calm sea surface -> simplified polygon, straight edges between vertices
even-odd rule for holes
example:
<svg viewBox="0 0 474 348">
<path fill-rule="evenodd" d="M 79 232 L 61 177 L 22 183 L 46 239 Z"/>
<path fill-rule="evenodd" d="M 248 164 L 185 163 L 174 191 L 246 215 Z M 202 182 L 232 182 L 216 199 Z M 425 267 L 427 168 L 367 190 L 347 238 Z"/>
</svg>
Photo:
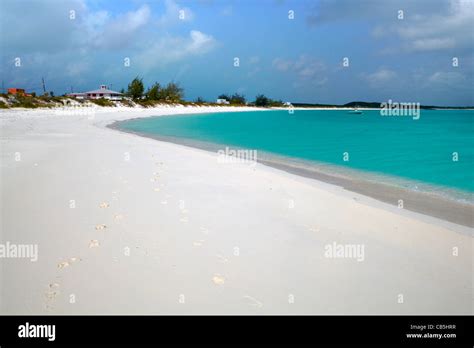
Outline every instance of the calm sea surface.
<svg viewBox="0 0 474 348">
<path fill-rule="evenodd" d="M 237 148 L 251 149 L 277 155 L 283 158 L 303 160 L 307 163 L 329 165 L 340 170 L 347 168 L 355 169 L 362 174 L 373 174 L 381 180 L 393 180 L 413 189 L 424 189 L 445 192 L 449 195 L 458 194 L 470 202 L 474 188 L 474 141 L 473 132 L 474 110 L 421 110 L 420 118 L 416 120 L 409 116 L 381 116 L 379 111 L 364 111 L 362 115 L 352 114 L 344 110 L 296 110 L 291 114 L 285 110 L 281 111 L 260 111 L 171 116 L 138 119 L 122 122 L 118 128 L 144 134 L 205 142 Z"/>
</svg>

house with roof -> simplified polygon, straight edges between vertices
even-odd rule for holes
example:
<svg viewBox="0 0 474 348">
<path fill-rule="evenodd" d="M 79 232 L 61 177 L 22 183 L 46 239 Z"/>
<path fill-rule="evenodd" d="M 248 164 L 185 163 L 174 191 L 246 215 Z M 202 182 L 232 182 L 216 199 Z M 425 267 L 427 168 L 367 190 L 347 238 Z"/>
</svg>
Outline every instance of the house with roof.
<svg viewBox="0 0 474 348">
<path fill-rule="evenodd" d="M 122 93 L 118 92 L 108 89 L 106 85 L 101 85 L 99 89 L 94 90 L 85 92 L 83 93 L 71 93 L 67 95 L 78 99 L 98 99 L 102 98 L 110 100 L 121 100 L 125 97 Z"/>
</svg>

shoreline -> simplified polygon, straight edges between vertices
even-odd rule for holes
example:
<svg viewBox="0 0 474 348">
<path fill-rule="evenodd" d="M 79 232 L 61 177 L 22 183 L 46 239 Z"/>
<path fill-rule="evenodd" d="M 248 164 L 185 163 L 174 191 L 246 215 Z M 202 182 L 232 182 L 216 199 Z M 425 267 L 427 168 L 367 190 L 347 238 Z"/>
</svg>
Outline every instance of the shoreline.
<svg viewBox="0 0 474 348">
<path fill-rule="evenodd" d="M 474 204 L 459 201 L 449 197 L 443 197 L 440 193 L 416 191 L 383 182 L 374 182 L 363 178 L 364 172 L 350 167 L 352 174 L 361 174 L 353 177 L 336 175 L 318 169 L 310 164 L 303 166 L 297 163 L 291 162 L 291 158 L 272 154 L 271 158 L 267 156 L 257 158 L 257 162 L 270 167 L 303 177 L 338 186 L 348 191 L 360 194 L 397 207 L 398 200 L 402 199 L 404 209 L 453 223 L 472 228 L 474 227 Z M 217 150 L 227 144 L 210 143 L 197 140 L 149 134 L 129 130 L 121 128 L 120 124 L 129 120 L 120 120 L 107 125 L 107 128 L 152 139 L 204 150 L 215 154 Z M 467 195 L 470 193 L 462 191 Z"/>
</svg>

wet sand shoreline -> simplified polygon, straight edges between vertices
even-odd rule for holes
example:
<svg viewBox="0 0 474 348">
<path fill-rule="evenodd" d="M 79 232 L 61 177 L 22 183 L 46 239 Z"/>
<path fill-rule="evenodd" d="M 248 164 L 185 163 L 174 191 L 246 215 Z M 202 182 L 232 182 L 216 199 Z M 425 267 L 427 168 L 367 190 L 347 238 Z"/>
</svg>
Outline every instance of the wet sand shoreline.
<svg viewBox="0 0 474 348">
<path fill-rule="evenodd" d="M 387 184 L 382 182 L 375 182 L 363 179 L 359 176 L 353 177 L 334 175 L 319 170 L 314 166 L 291 163 L 280 156 L 259 156 L 257 162 L 267 166 L 300 176 L 339 186 L 349 191 L 361 194 L 388 204 L 398 207 L 399 200 L 403 200 L 403 208 L 411 211 L 472 228 L 474 227 L 474 205 L 458 201 L 445 197 L 431 193 L 419 191 L 415 191 L 405 188 Z M 140 132 L 131 131 L 123 128 L 119 125 L 129 120 L 123 120 L 107 125 L 108 128 L 153 139 L 196 148 L 212 152 L 222 149 L 223 144 L 210 143 L 195 140 L 157 135 L 152 135 Z M 358 170 L 350 169 L 354 171 Z"/>
</svg>

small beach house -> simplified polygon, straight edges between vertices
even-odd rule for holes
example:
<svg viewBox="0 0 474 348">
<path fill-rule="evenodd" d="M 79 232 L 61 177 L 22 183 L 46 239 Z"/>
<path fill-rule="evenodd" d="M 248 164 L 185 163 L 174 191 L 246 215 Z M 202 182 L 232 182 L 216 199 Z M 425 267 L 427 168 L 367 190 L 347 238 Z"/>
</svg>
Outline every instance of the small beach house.
<svg viewBox="0 0 474 348">
<path fill-rule="evenodd" d="M 101 85 L 99 89 L 86 92 L 85 93 L 87 98 L 90 99 L 98 99 L 102 98 L 112 100 L 120 100 L 123 98 L 123 94 L 119 92 L 114 91 L 107 89 L 107 85 Z"/>
<path fill-rule="evenodd" d="M 101 85 L 100 88 L 95 90 L 89 91 L 82 93 L 72 93 L 68 94 L 68 96 L 73 97 L 77 99 L 98 99 L 102 98 L 110 100 L 122 100 L 124 96 L 122 93 L 111 90 L 108 89 L 106 85 Z"/>
</svg>

